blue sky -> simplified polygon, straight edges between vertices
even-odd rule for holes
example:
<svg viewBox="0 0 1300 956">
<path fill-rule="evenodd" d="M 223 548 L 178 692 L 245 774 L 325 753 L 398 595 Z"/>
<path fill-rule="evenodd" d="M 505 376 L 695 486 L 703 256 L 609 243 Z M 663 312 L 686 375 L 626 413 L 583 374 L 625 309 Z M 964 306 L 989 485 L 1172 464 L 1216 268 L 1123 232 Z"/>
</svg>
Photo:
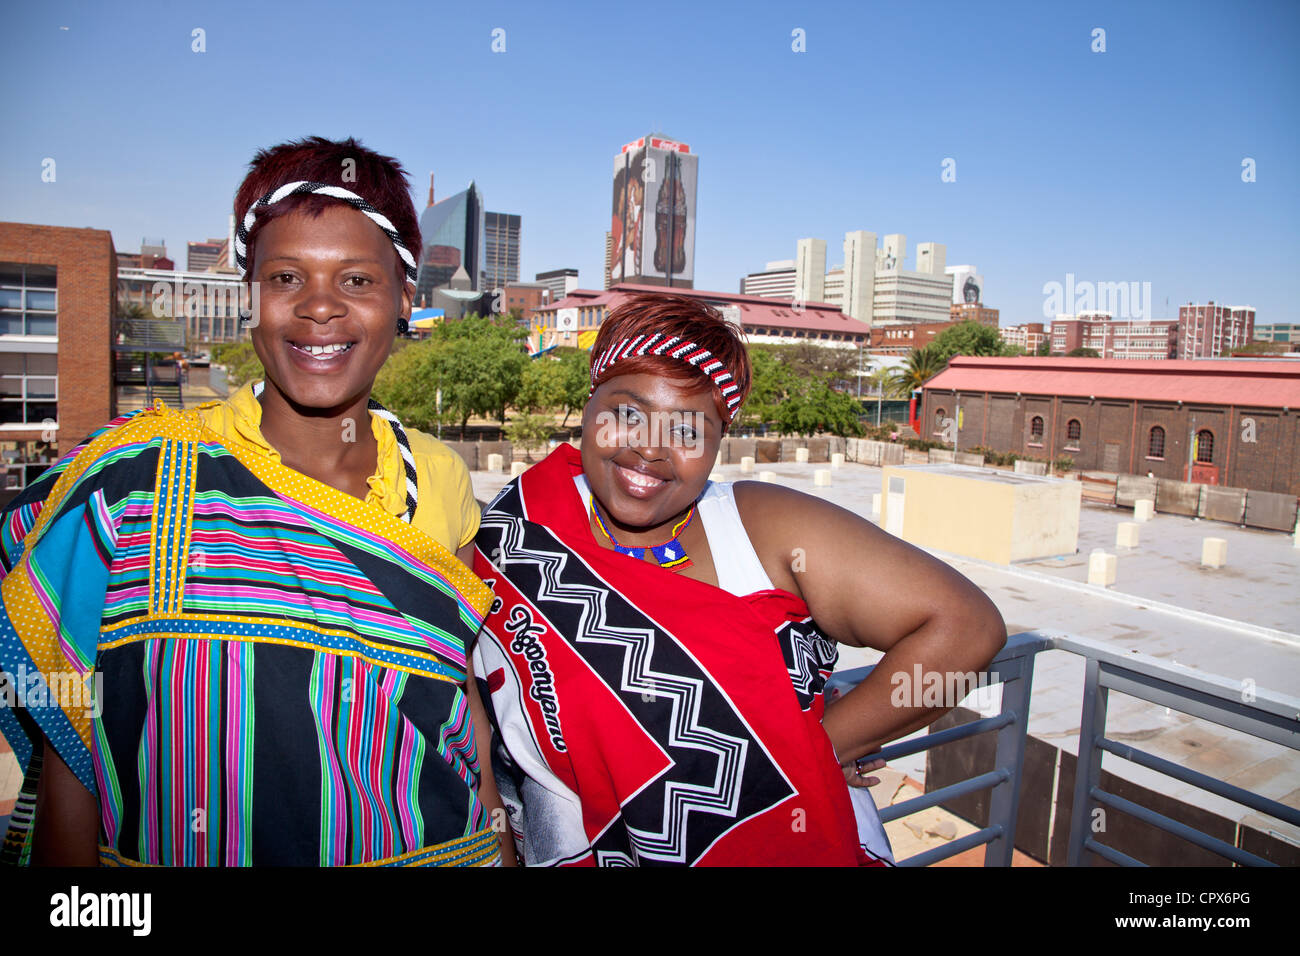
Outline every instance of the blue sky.
<svg viewBox="0 0 1300 956">
<path fill-rule="evenodd" d="M 1041 320 L 1047 281 L 1151 282 L 1155 317 L 1174 317 L 1180 301 L 1254 304 L 1260 322 L 1300 321 L 1295 280 L 1300 249 L 1300 3 L 964 3 L 431 3 L 374 1 L 366 3 L 50 3 L 9 5 L 3 15 L 6 54 L 0 66 L 0 219 L 110 229 L 119 250 L 134 250 L 144 236 L 163 237 L 183 268 L 185 242 L 223 234 L 234 191 L 254 149 L 303 135 L 355 136 L 406 164 L 419 210 L 433 169 L 442 197 L 476 179 L 489 209 L 523 215 L 522 273 L 577 266 L 584 286 L 599 288 L 613 156 L 624 142 L 656 129 L 689 144 L 700 156 L 695 286 L 728 291 L 770 259 L 793 258 L 798 237 L 825 237 L 832 266 L 848 229 L 907 234 L 910 255 L 921 240 L 946 243 L 949 264 L 975 263 L 985 276 L 985 304 L 1002 309 L 1003 324 Z M 56 182 L 41 182 L 42 160 L 56 160 Z M 941 182 L 941 163 L 956 160 L 956 182 Z M 1091 52 L 1093 29 L 1105 29 L 1105 53 Z M 1245 157 L 1256 160 L 1256 182 L 1241 181 Z M 491 52 L 494 28 L 505 29 L 505 53 Z M 205 30 L 206 53 L 191 51 L 194 28 Z M 806 53 L 790 49 L 795 28 L 806 31 Z"/>
</svg>

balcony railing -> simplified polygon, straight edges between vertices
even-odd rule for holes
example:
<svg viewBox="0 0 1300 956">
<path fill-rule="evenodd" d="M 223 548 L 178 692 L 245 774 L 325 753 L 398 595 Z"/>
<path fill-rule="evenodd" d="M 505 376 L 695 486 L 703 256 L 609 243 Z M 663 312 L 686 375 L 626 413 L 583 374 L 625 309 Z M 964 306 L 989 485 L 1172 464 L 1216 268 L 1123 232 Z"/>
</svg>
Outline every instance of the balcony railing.
<svg viewBox="0 0 1300 956">
<path fill-rule="evenodd" d="M 1068 866 L 1085 865 L 1088 853 L 1127 867 L 1148 865 L 1098 840 L 1089 826 L 1097 806 L 1113 808 L 1239 865 L 1270 866 L 1274 863 L 1152 809 L 1101 789 L 1102 752 L 1108 752 L 1166 776 L 1300 827 L 1300 810 L 1105 736 L 1108 695 L 1113 690 L 1300 751 L 1300 700 L 1264 691 L 1244 691 L 1241 685 L 1219 676 L 1193 672 L 1139 654 L 1119 652 L 1102 643 L 1053 632 L 1030 631 L 1013 635 L 988 668 L 987 681 L 1004 686 L 1000 713 L 891 745 L 875 755 L 887 761 L 986 733 L 996 733 L 996 751 L 993 769 L 880 810 L 884 823 L 984 790 L 991 790 L 988 825 L 951 843 L 899 861 L 900 866 L 925 866 L 985 844 L 984 866 L 1010 866 L 1012 859 L 1023 774 L 1035 656 L 1045 650 L 1064 650 L 1086 660 L 1078 755 L 1067 854 Z M 835 673 L 830 681 L 844 689 L 857 685 L 873 668 L 866 667 Z"/>
</svg>

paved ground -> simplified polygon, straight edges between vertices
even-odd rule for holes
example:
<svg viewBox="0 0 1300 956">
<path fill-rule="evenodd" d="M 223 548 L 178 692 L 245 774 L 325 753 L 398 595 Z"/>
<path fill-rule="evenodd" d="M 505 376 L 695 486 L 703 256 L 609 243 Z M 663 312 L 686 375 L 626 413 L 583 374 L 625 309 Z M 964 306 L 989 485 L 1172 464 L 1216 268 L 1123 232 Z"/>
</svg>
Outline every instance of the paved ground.
<svg viewBox="0 0 1300 956">
<path fill-rule="evenodd" d="M 1078 553 L 1006 567 L 940 555 L 984 590 L 1002 612 L 1010 633 L 1039 629 L 1057 630 L 1195 669 L 1295 698 L 1300 694 L 1300 552 L 1289 535 L 1163 514 L 1142 526 L 1140 548 L 1115 552 L 1115 526 L 1132 512 L 1084 502 L 1081 512 Z M 1300 753 L 1118 693 L 1111 693 L 1107 730 L 1114 739 L 1141 742 L 1142 749 L 1296 807 L 1300 807 Z M 1085 666 L 1083 657 L 1053 650 L 1037 657 L 1030 713 L 1030 732 L 1075 754 L 1077 750 Z M 881 490 L 881 469 L 851 463 L 833 471 L 831 487 L 814 487 L 813 471 L 828 465 L 767 464 L 783 484 L 827 499 L 871 520 L 871 496 Z M 1241 822 L 1263 823 L 1253 811 L 1106 753 L 1103 769 Z M 1087 554 L 1097 546 L 1120 555 L 1115 588 L 1102 589 L 1087 585 Z M 1214 571 L 1199 567 L 1201 539 L 1209 535 L 1228 539 L 1228 566 Z M 476 496 L 487 502 L 509 477 L 476 472 L 473 477 Z M 871 650 L 842 648 L 840 670 L 875 662 L 881 655 Z M 923 782 L 924 754 L 898 761 L 891 767 Z M 1266 827 L 1300 844 L 1300 830 L 1268 818 Z M 726 481 L 742 478 L 738 465 L 720 469 Z"/>
</svg>

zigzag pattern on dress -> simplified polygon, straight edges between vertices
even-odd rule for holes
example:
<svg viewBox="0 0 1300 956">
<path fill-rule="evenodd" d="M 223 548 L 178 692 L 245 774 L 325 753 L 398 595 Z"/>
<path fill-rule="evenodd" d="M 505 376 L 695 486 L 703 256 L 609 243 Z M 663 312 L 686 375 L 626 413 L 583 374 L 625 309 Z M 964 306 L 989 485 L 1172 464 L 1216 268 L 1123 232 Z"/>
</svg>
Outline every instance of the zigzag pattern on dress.
<svg viewBox="0 0 1300 956">
<path fill-rule="evenodd" d="M 692 785 L 674 781 L 666 781 L 661 828 L 656 832 L 626 826 L 634 857 L 685 863 L 687 857 L 686 832 L 689 813 L 697 811 L 736 818 L 749 742 L 699 724 L 702 681 L 654 671 L 648 664 L 656 646 L 654 629 L 621 627 L 608 622 L 606 602 L 612 592 L 607 588 L 559 580 L 570 555 L 562 548 L 554 552 L 531 550 L 524 545 L 525 520 L 488 510 L 483 516 L 482 529 L 497 529 L 501 536 L 499 568 L 514 563 L 535 564 L 541 573 L 541 586 L 536 600 L 557 602 L 581 608 L 579 631 L 565 636 L 576 644 L 593 643 L 613 645 L 623 649 L 623 663 L 618 690 L 627 694 L 649 694 L 670 699 L 673 709 L 667 745 L 716 755 L 719 770 L 711 784 Z M 602 863 L 632 862 L 600 850 L 597 855 Z"/>
<path fill-rule="evenodd" d="M 816 695 L 820 693 L 839 656 L 838 647 L 819 633 L 811 618 L 801 622 L 788 622 L 776 634 L 801 709 L 806 711 L 811 707 Z"/>
</svg>

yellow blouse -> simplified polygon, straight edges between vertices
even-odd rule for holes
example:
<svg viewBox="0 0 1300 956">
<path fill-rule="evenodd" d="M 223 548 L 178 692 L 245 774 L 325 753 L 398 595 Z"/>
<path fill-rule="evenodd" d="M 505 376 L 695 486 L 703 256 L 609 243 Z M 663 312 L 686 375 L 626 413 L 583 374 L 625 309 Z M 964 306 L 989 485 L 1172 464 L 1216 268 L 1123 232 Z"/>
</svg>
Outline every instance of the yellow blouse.
<svg viewBox="0 0 1300 956">
<path fill-rule="evenodd" d="M 416 466 L 418 499 L 412 525 L 453 552 L 473 540 L 480 523 L 480 509 L 473 495 L 468 469 L 459 455 L 431 436 L 406 427 Z M 266 441 L 260 430 L 262 406 L 254 395 L 251 383 L 243 386 L 225 401 L 204 403 L 199 410 L 205 425 L 229 441 L 247 449 L 255 449 L 282 464 L 280 453 Z M 378 445 L 377 471 L 367 479 L 369 488 L 364 501 L 400 517 L 406 509 L 405 472 L 398 443 L 390 425 L 378 416 L 370 415 L 371 428 Z"/>
</svg>

